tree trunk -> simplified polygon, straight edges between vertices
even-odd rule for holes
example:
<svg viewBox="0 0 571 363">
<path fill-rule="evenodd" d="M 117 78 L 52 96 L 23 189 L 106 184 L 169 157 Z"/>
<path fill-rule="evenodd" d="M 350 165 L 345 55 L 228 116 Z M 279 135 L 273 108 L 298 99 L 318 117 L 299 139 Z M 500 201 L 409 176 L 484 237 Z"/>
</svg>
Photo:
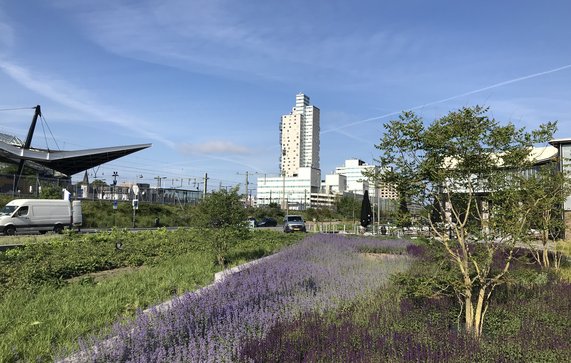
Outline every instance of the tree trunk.
<svg viewBox="0 0 571 363">
<path fill-rule="evenodd" d="M 560 269 L 561 265 L 561 261 L 563 257 L 563 255 L 561 252 L 555 251 L 554 254 L 554 268 L 557 272 Z"/>
<path fill-rule="evenodd" d="M 464 299 L 465 297 L 465 330 L 468 335 L 473 335 L 474 323 L 474 308 L 472 300 L 471 289 L 466 289 Z"/>
<path fill-rule="evenodd" d="M 484 308 L 486 305 L 486 288 L 480 288 L 475 306 L 472 300 L 472 294 L 471 290 L 465 289 L 465 332 L 470 336 L 477 340 L 479 340 L 482 335 L 483 329 L 483 324 L 485 311 Z"/>
<path fill-rule="evenodd" d="M 482 286 L 479 290 L 477 303 L 475 312 L 474 313 L 474 331 L 473 338 L 479 339 L 482 335 L 483 324 L 484 316 L 484 308 L 486 301 L 486 288 Z"/>
<path fill-rule="evenodd" d="M 542 258 L 543 262 L 543 266 L 544 268 L 548 268 L 550 267 L 549 254 L 548 248 L 546 243 L 544 243 L 543 248 L 543 254 Z"/>
</svg>

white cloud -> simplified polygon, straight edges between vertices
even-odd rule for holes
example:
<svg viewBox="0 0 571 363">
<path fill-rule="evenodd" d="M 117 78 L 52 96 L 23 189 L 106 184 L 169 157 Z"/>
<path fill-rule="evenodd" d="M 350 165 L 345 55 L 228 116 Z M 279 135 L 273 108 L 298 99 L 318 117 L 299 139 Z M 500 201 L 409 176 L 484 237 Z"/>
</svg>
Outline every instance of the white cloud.
<svg viewBox="0 0 571 363">
<path fill-rule="evenodd" d="M 76 17 L 78 26 L 82 27 L 87 37 L 105 49 L 122 56 L 175 67 L 196 72 L 224 74 L 228 77 L 257 77 L 288 82 L 300 80 L 321 84 L 338 80 L 337 86 L 350 87 L 355 84 L 370 84 L 372 78 L 377 78 L 379 66 L 392 67 L 400 63 L 392 61 L 411 51 L 418 52 L 415 38 L 402 33 L 381 30 L 369 31 L 332 32 L 332 28 L 308 27 L 307 20 L 311 15 L 299 12 L 294 3 L 284 7 L 286 13 L 264 12 L 264 4 L 259 3 L 249 4 L 224 1 L 189 1 L 172 0 L 159 3 L 153 2 L 120 3 L 116 1 L 99 3 L 90 9 L 70 1 L 66 6 Z"/>
<path fill-rule="evenodd" d="M 220 140 L 214 140 L 203 143 L 195 144 L 182 144 L 178 146 L 179 151 L 185 154 L 250 154 L 252 151 L 248 148 L 244 146 L 236 144 L 232 142 Z"/>
<path fill-rule="evenodd" d="M 3 16 L 0 11 L 0 57 L 5 56 L 8 51 L 13 47 L 14 41 L 14 32 L 12 28 L 8 23 L 3 20 Z"/>
<path fill-rule="evenodd" d="M 138 118 L 126 114 L 120 110 L 95 102 L 93 96 L 86 91 L 78 88 L 73 85 L 59 79 L 47 77 L 43 74 L 41 75 L 33 73 L 22 67 L 0 59 L 0 69 L 6 74 L 23 86 L 43 96 L 80 113 L 85 114 L 102 122 L 111 123 L 135 132 L 143 137 L 160 142 L 172 148 L 176 145 L 171 141 L 161 136 L 161 133 L 153 125 Z"/>
</svg>

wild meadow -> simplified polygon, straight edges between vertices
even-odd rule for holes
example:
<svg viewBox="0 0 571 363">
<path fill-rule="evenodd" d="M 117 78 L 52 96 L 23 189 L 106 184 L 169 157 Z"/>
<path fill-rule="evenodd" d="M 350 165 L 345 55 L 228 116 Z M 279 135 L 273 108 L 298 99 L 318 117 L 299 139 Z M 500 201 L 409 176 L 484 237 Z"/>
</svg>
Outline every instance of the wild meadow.
<svg viewBox="0 0 571 363">
<path fill-rule="evenodd" d="M 404 256 L 379 260 L 377 256 L 370 257 L 372 251 L 380 250 L 384 252 L 391 250 L 398 254 L 404 251 L 406 243 L 398 240 L 384 241 L 322 234 L 308 237 L 299 244 L 285 249 L 277 255 L 238 273 L 230 276 L 220 283 L 198 292 L 188 293 L 176 299 L 168 311 L 155 311 L 149 314 L 139 314 L 135 320 L 125 324 L 117 323 L 106 340 L 88 339 L 82 342 L 83 350 L 74 356 L 86 361 L 103 362 L 234 362 L 240 355 L 243 344 L 253 339 L 264 339 L 276 324 L 284 324 L 306 314 L 314 313 L 319 315 L 348 306 L 354 301 L 376 293 L 384 287 L 394 273 L 405 271 L 410 263 L 410 259 Z M 364 248 L 369 254 L 357 253 Z"/>
<path fill-rule="evenodd" d="M 79 337 L 109 330 L 114 321 L 132 319 L 140 309 L 145 309 L 188 291 L 193 291 L 212 282 L 214 274 L 220 270 L 207 239 L 197 231 L 189 228 L 169 231 L 163 229 L 134 233 L 121 230 L 85 235 L 57 235 L 50 238 L 36 238 L 30 235 L 25 247 L 0 253 L 0 362 L 53 362 L 58 351 L 76 346 Z M 250 234 L 229 251 L 228 261 L 229 267 L 268 255 L 299 240 L 300 235 L 256 231 Z"/>
<path fill-rule="evenodd" d="M 571 344 L 568 338 L 571 333 L 571 285 L 521 262 L 513 270 L 518 282 L 501 288 L 488 312 L 484 336 L 479 342 L 463 333 L 459 306 L 453 297 L 417 298 L 408 295 L 395 276 L 417 269 L 426 269 L 431 260 L 422 247 L 395 240 L 387 241 L 323 234 L 311 236 L 261 263 L 226 278 L 223 282 L 175 299 L 170 309 L 141 314 L 128 323 L 117 322 L 105 338 L 86 338 L 81 341 L 81 349 L 72 356 L 78 361 L 101 362 L 426 362 L 509 362 L 520 361 L 543 362 L 569 362 Z"/>
<path fill-rule="evenodd" d="M 0 309 L 0 362 L 52 361 L 81 362 L 469 362 L 567 362 L 571 354 L 571 284 L 536 266 L 521 253 L 510 272 L 511 282 L 498 288 L 486 316 L 483 337 L 478 341 L 465 335 L 462 327 L 461 308 L 454 296 L 447 293 L 431 296 L 423 289 L 444 277 L 435 272 L 442 263 L 424 243 L 399 240 L 381 240 L 335 234 L 288 234 L 257 231 L 236 245 L 228 255 L 229 267 L 262 257 L 267 258 L 212 285 L 213 274 L 221 270 L 204 237 L 191 229 L 169 232 L 164 230 L 134 234 L 118 231 L 89 236 L 65 236 L 52 242 L 36 243 L 20 250 L 0 253 Z M 172 298 L 169 309 L 158 308 L 142 311 Z M 107 271 L 118 274 L 98 275 Z M 570 271 L 568 263 L 562 271 Z"/>
</svg>

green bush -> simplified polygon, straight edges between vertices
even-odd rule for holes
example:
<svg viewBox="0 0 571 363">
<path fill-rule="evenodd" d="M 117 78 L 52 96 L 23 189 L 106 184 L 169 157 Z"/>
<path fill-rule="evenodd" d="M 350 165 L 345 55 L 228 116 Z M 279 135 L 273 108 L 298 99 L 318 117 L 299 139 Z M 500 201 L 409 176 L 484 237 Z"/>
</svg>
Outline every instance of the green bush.
<svg viewBox="0 0 571 363">
<path fill-rule="evenodd" d="M 112 200 L 98 200 L 96 201 L 82 200 L 83 222 L 83 228 L 129 228 L 133 226 L 133 209 L 130 201 L 124 201 L 118 202 L 118 208 L 114 210 Z M 140 202 L 139 209 L 135 211 L 135 227 L 156 227 L 157 218 L 160 226 L 173 227 L 182 227 L 189 226 L 191 214 L 194 206 L 187 205 L 183 207 L 179 206 Z"/>
</svg>

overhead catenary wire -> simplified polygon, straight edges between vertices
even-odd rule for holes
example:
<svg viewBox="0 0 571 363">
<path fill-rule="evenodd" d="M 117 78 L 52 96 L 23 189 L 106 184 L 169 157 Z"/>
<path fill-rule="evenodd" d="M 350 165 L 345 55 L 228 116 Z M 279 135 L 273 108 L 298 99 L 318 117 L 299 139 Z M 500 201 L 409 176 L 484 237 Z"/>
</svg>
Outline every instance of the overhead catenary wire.
<svg viewBox="0 0 571 363">
<path fill-rule="evenodd" d="M 47 128 L 56 146 L 57 150 L 61 151 L 61 149 L 58 144 L 52 132 L 50 127 L 42 113 L 42 115 L 40 116 L 42 123 L 42 128 L 44 133 L 44 137 L 46 142 L 46 148 L 49 150 L 46 133 L 45 134 L 44 123 Z"/>
<path fill-rule="evenodd" d="M 114 162 L 110 162 L 103 165 L 109 169 L 119 169 L 124 170 L 130 173 L 134 173 L 138 175 L 143 174 L 152 175 L 156 175 L 156 169 L 150 169 L 132 166 Z M 162 171 L 160 176 L 164 176 L 168 179 L 175 179 L 180 182 L 182 178 L 188 185 L 190 179 L 191 184 L 194 185 L 193 181 L 203 180 L 203 175 L 194 175 L 188 174 L 184 175 L 174 172 Z M 221 182 L 234 185 L 239 184 L 240 181 L 224 179 L 213 177 L 209 177 L 209 180 L 213 182 L 212 185 L 214 185 Z M 142 177 L 144 178 L 126 177 L 120 179 L 123 181 L 129 181 L 138 180 L 146 182 L 150 184 L 154 183 L 153 177 Z M 101 176 L 105 176 L 105 169 L 103 172 L 99 171 L 97 177 L 99 180 Z"/>
<path fill-rule="evenodd" d="M 0 109 L 0 111 L 9 111 L 24 110 L 35 109 L 35 107 L 21 107 L 17 108 L 10 108 Z"/>
<path fill-rule="evenodd" d="M 49 145 L 51 144 L 50 137 L 53 141 L 57 150 L 62 151 L 46 119 L 43 115 L 40 115 L 40 120 L 42 123 L 42 128 L 44 136 L 44 140 L 47 150 L 54 149 Z M 128 166 L 123 164 L 109 162 L 104 166 L 114 168 L 119 168 L 136 171 L 136 174 L 152 174 L 156 173 L 156 169 L 136 167 L 133 167 L 133 161 Z M 180 181 L 182 179 L 192 179 L 190 180 L 201 178 L 201 176 L 181 176 L 181 174 L 177 172 L 171 172 L 163 170 L 162 173 L 169 176 L 170 179 L 176 179 Z M 147 166 L 149 162 L 163 165 L 164 161 L 158 160 L 152 160 L 135 156 L 131 156 L 132 159 L 145 160 L 148 162 L 138 164 Z M 239 184 L 237 180 L 220 179 L 213 177 L 212 181 L 219 181 L 232 184 Z M 34 109 L 34 107 L 24 107 L 20 108 L 11 108 L 5 110 L 25 110 Z M 84 146 L 72 142 L 71 144 L 81 147 Z M 197 174 L 202 173 L 197 171 Z"/>
</svg>

